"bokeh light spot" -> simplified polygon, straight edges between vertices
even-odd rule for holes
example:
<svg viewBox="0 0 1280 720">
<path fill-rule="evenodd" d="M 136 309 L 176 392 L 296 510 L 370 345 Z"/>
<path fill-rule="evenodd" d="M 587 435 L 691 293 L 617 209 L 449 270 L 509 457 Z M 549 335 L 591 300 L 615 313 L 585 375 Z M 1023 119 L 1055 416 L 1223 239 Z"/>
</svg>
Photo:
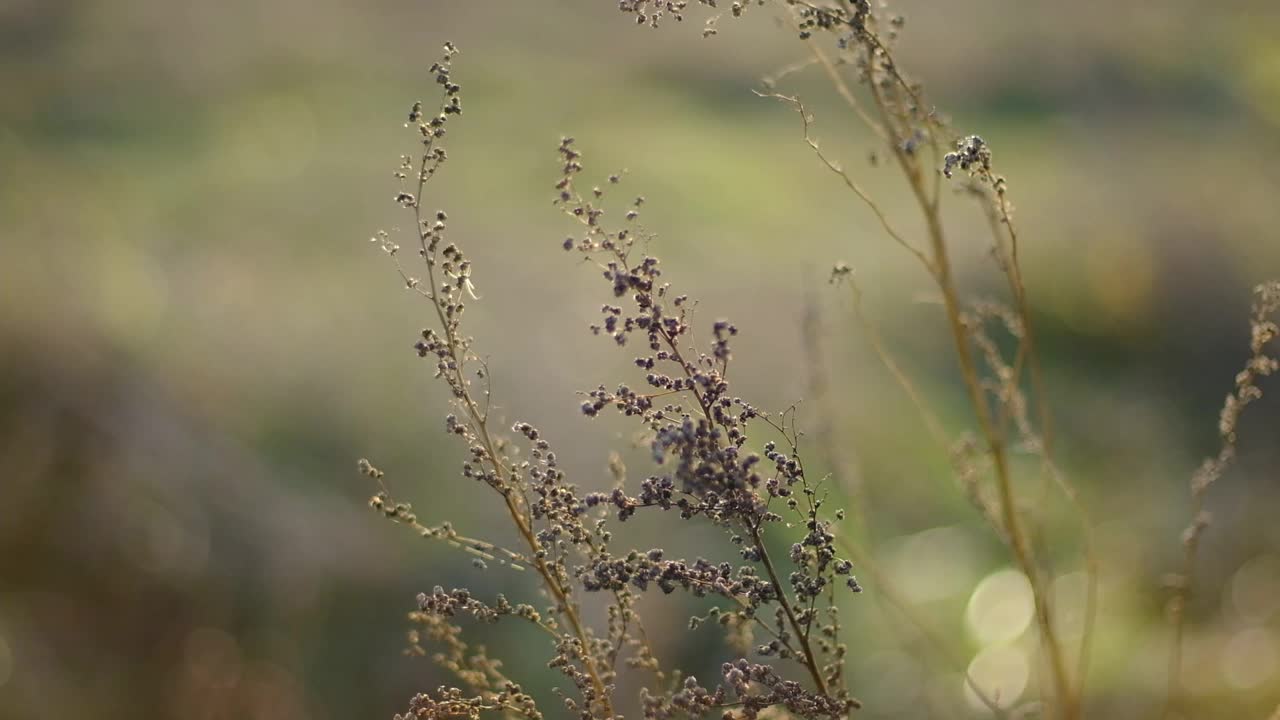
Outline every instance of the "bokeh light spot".
<svg viewBox="0 0 1280 720">
<path fill-rule="evenodd" d="M 973 583 L 978 573 L 976 550 L 968 532 L 957 526 L 942 526 L 928 529 L 907 537 L 891 552 L 890 563 L 898 578 L 901 591 L 915 603 L 923 603 L 941 599 L 962 592 Z"/>
<path fill-rule="evenodd" d="M 1088 594 L 1088 576 L 1083 572 L 1072 572 L 1058 577 L 1053 581 L 1050 591 L 1053 613 L 1060 632 L 1067 634 L 1077 633 L 1082 629 Z"/>
<path fill-rule="evenodd" d="M 1030 585 L 1022 573 L 1010 568 L 990 574 L 979 583 L 970 598 L 966 611 L 966 624 L 972 635 L 981 645 L 987 646 L 1008 642 L 1020 636 L 1029 626 L 1033 612 L 1033 600 Z"/>
<path fill-rule="evenodd" d="M 1280 663 L 1280 658 L 1274 641 L 1265 628 L 1253 627 L 1235 634 L 1223 648 L 1221 656 L 1221 667 L 1223 676 L 1227 683 L 1236 689 L 1247 689 L 1257 687 L 1265 683 L 1274 676 Z"/>
<path fill-rule="evenodd" d="M 1280 609 L 1280 559 L 1273 555 L 1261 555 L 1248 561 L 1233 575 L 1228 586 L 1229 606 L 1242 620 L 1252 624 L 1265 622 Z"/>
<path fill-rule="evenodd" d="M 1026 689 L 1030 674 L 1030 666 L 1024 652 L 1017 648 L 1007 646 L 984 650 L 975 657 L 968 667 L 968 675 L 989 698 L 1002 708 L 1008 708 L 1017 702 Z M 987 709 L 986 705 L 977 695 L 966 680 L 964 690 L 967 702 L 975 709 Z"/>
</svg>

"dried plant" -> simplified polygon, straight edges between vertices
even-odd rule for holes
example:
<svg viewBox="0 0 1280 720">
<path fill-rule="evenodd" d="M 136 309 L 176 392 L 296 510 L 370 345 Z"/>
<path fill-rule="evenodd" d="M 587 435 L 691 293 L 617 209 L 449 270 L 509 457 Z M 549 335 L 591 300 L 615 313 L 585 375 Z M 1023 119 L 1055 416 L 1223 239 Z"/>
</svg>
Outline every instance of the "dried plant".
<svg viewBox="0 0 1280 720">
<path fill-rule="evenodd" d="M 604 720 L 637 705 L 646 717 L 846 717 L 862 705 L 843 668 L 848 650 L 840 635 L 841 593 L 862 591 L 853 569 L 872 579 L 875 596 L 900 610 L 949 664 L 961 661 L 929 619 L 904 602 L 864 541 L 840 530 L 854 472 L 836 457 L 830 428 L 818 434 L 818 447 L 836 472 L 820 479 L 807 474 L 794 413 L 765 411 L 732 391 L 728 376 L 738 326 L 724 319 L 698 326 L 690 297 L 665 282 L 640 217 L 643 196 L 626 203 L 618 220 L 607 210 L 622 181 L 618 174 L 583 183 L 583 159 L 571 137 L 561 140 L 554 202 L 577 226 L 562 248 L 597 270 L 606 283 L 599 321 L 589 329 L 634 357 L 636 379 L 589 390 L 580 410 L 590 418 L 612 409 L 640 425 L 655 469 L 632 488 L 618 460 L 613 467 L 616 484 L 610 492 L 584 491 L 567 476 L 549 439 L 528 421 L 511 423 L 508 438 L 492 416 L 488 368 L 464 325 L 465 310 L 476 298 L 471 263 L 460 246 L 447 240 L 448 215 L 424 208 L 424 191 L 448 158 L 441 140 L 462 107 L 451 64 L 457 51 L 449 44 L 430 71 L 441 88 L 441 102 L 432 112 L 415 102 L 407 118 L 422 147 L 402 162 L 397 202 L 413 217 L 412 264 L 390 233 L 379 233 L 373 240 L 391 257 L 405 285 L 431 305 L 432 324 L 414 345 L 453 398 L 443 429 L 467 447 L 460 474 L 500 502 L 518 539 L 511 549 L 462 535 L 450 525 L 423 526 L 410 505 L 393 496 L 382 472 L 364 460 L 359 467 L 379 485 L 370 505 L 395 521 L 470 553 L 476 565 L 506 565 L 539 586 L 546 608 L 439 586 L 418 596 L 411 650 L 432 657 L 461 683 L 414 697 L 405 718 L 573 715 Z M 1037 699 L 1015 707 L 969 680 L 974 694 L 996 714 L 1081 719 L 1099 572 L 1088 515 L 1054 456 L 1052 424 L 1020 259 L 1020 241 L 1006 178 L 996 172 L 994 149 L 981 136 L 954 132 L 893 54 L 905 19 L 865 0 L 814 3 L 797 0 L 729 4 L 735 18 L 751 7 L 773 7 L 804 44 L 810 58 L 768 77 L 759 95 L 784 103 L 799 116 L 805 145 L 877 221 L 887 238 L 913 257 L 937 289 L 974 426 L 965 432 L 947 429 L 860 306 L 852 268 L 837 263 L 830 280 L 853 291 L 857 323 L 953 464 L 955 483 L 1002 542 L 1030 586 L 1046 681 Z M 822 71 L 854 121 L 870 131 L 904 176 L 925 231 L 919 240 L 902 231 L 877 200 L 820 144 L 802 99 L 778 89 L 785 78 L 811 67 Z M 719 677 L 707 683 L 657 658 L 637 608 L 638 595 L 655 590 L 706 598 L 707 610 L 689 624 L 717 623 L 744 652 L 725 658 Z M 1280 302 L 1280 287 L 1260 288 L 1254 319 L 1253 354 L 1222 414 L 1223 451 L 1198 473 L 1192 487 L 1197 519 L 1185 537 L 1186 561 L 1174 606 L 1177 630 L 1202 522 L 1203 493 L 1232 460 L 1238 411 L 1259 395 L 1255 381 L 1277 367 L 1263 349 L 1277 332 L 1268 317 Z M 566 676 L 561 709 L 542 709 L 493 657 L 463 641 L 462 621 L 529 623 L 549 639 L 548 665 Z M 1038 544 L 1041 506 L 1067 506 L 1079 521 L 1079 561 L 1088 581 L 1085 620 L 1079 637 L 1065 638 L 1053 612 L 1047 549 Z M 978 206 L 990 230 L 990 256 L 1007 292 L 1005 301 L 968 299 L 958 284 L 942 206 L 949 195 Z M 629 548 L 613 535 L 640 512 L 719 527 L 740 560 L 735 563 L 669 557 L 664 549 Z M 666 18 L 683 19 L 688 3 L 622 0 L 618 7 L 641 24 L 657 28 Z M 1014 456 L 1035 458 L 1042 490 L 1035 500 L 1016 493 Z M 582 607 L 587 595 L 602 598 L 608 622 L 592 628 Z M 645 674 L 639 698 L 619 697 L 623 670 Z M 770 537 L 789 537 L 792 522 L 801 529 L 785 557 L 770 552 Z M 702 35 L 720 33 L 713 16 Z M 1170 672 L 1176 688 L 1177 651 Z"/>
<path fill-rule="evenodd" d="M 637 593 L 655 589 L 723 599 L 728 605 L 710 609 L 718 623 L 734 631 L 750 626 L 768 638 L 754 653 L 803 670 L 810 684 L 788 679 L 772 666 L 737 657 L 724 663 L 719 684 L 705 688 L 695 677 L 671 673 L 671 685 L 646 689 L 641 701 L 647 718 L 724 711 L 744 718 L 780 706 L 801 717 L 841 717 L 859 704 L 844 687 L 835 592 L 860 592 L 849 561 L 837 552 L 822 483 L 809 480 L 796 450 L 797 434 L 785 417 L 766 413 L 731 393 L 727 375 L 737 328 L 727 321 L 712 322 L 705 351 L 695 351 L 689 299 L 662 282 L 658 259 L 643 252 L 649 238 L 636 222 L 642 199 L 636 199 L 620 227 L 606 226 L 599 186 L 583 197 L 574 183 L 583 166 L 570 138 L 560 144 L 563 173 L 556 185 L 556 203 L 582 226 L 581 238 L 563 244 L 598 266 L 608 286 L 608 298 L 627 305 L 603 305 L 601 322 L 591 329 L 621 347 L 640 343 L 642 354 L 634 359 L 649 389 L 641 393 L 624 384 L 591 390 L 581 410 L 591 417 L 610 407 L 638 420 L 651 435 L 652 454 L 659 472 L 645 479 L 634 496 L 621 484 L 610 493 L 582 493 L 561 470 L 552 446 L 531 423 L 517 422 L 510 428 L 518 440 L 501 439 L 491 425 L 487 371 L 462 328 L 467 303 L 474 298 L 470 263 L 460 248 L 446 240 L 447 215 L 422 210 L 422 192 L 448 157 L 439 143 L 451 118 L 461 112 L 460 87 L 451 77 L 452 45 L 432 68 L 445 97 L 435 115 L 416 102 L 408 117 L 424 145 L 418 157 L 404 159 L 397 202 L 412 211 L 425 278 L 414 277 L 400 261 L 400 247 L 384 232 L 373 238 L 395 262 L 405 284 L 432 305 L 437 326 L 423 331 L 415 349 L 435 364 L 435 376 L 446 383 L 455 402 L 444 428 L 468 446 L 462 474 L 499 496 L 523 545 L 512 551 L 461 536 L 451 526 L 427 527 L 418 523 L 411 507 L 391 497 L 380 471 L 364 460 L 360 469 L 381 484 L 371 504 L 392 519 L 477 554 L 476 563 L 498 560 L 534 571 L 551 606 L 544 611 L 500 597 L 486 603 L 460 588 L 420 594 L 415 620 L 446 649 L 435 658 L 465 681 L 466 688 L 448 688 L 414 698 L 410 714 L 415 717 L 474 716 L 487 709 L 534 717 L 540 715 L 528 695 L 501 675 L 498 664 L 480 655 L 469 656 L 451 619 L 464 614 L 481 623 L 507 618 L 532 623 L 549 635 L 555 652 L 548 664 L 568 677 L 575 691 L 562 695 L 566 709 L 584 718 L 614 718 L 618 661 L 668 677 L 650 649 L 634 606 Z M 741 564 L 667 558 L 661 549 L 615 551 L 607 517 L 624 522 L 640 511 L 668 513 L 679 519 L 711 522 L 727 531 L 742 560 Z M 787 516 L 808 529 L 784 560 L 771 558 L 764 536 Z M 584 623 L 579 597 L 586 592 L 609 595 L 609 626 L 599 633 Z M 749 428 L 777 433 L 760 454 L 746 449 Z M 514 443 L 524 444 L 527 460 L 515 460 Z"/>
<path fill-rule="evenodd" d="M 1245 365 L 1235 377 L 1233 390 L 1226 396 L 1219 416 L 1218 429 L 1220 447 L 1216 455 L 1205 459 L 1192 476 L 1190 484 L 1192 519 L 1182 534 L 1183 560 L 1181 570 L 1168 578 L 1168 584 L 1173 592 L 1168 605 L 1168 613 L 1173 629 L 1168 675 L 1169 692 L 1165 715 L 1172 716 L 1182 709 L 1182 660 L 1186 605 L 1191 593 L 1193 571 L 1201 537 L 1212 520 L 1205 506 L 1205 498 L 1210 487 L 1219 480 L 1235 461 L 1238 445 L 1237 432 L 1244 408 L 1263 397 L 1258 381 L 1280 370 L 1280 359 L 1267 353 L 1271 344 L 1280 334 L 1275 318 L 1280 311 L 1280 280 L 1256 286 L 1250 319 L 1250 355 Z"/>
</svg>

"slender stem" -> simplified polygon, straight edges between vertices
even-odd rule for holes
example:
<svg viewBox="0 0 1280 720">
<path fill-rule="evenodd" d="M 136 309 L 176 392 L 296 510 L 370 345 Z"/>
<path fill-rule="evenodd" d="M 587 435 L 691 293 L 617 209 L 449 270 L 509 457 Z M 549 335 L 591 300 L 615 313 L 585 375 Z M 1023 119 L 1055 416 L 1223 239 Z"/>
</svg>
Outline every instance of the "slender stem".
<svg viewBox="0 0 1280 720">
<path fill-rule="evenodd" d="M 607 688 L 601 677 L 599 663 L 593 654 L 590 640 L 581 621 L 577 608 L 557 575 L 539 555 L 540 546 L 532 531 L 531 524 L 513 498 L 511 487 L 516 484 L 508 477 L 509 484 L 502 488 L 495 488 L 501 495 L 519 534 L 529 548 L 533 564 L 556 603 L 557 609 L 568 622 L 582 649 L 582 662 L 607 718 L 613 718 L 614 712 Z M 460 342 L 441 305 L 434 269 L 434 260 L 425 246 L 421 202 L 422 191 L 429 176 L 426 171 L 429 154 L 424 152 L 417 183 L 417 192 L 412 206 L 415 219 L 415 231 L 423 247 L 433 308 L 446 336 L 458 398 L 462 401 L 483 446 L 487 460 L 498 477 L 509 476 L 511 472 L 499 458 L 496 447 L 487 426 L 487 418 L 466 390 L 467 382 L 463 373 L 463 361 L 455 351 Z"/>
<path fill-rule="evenodd" d="M 811 648 L 807 633 L 803 632 L 787 598 L 776 571 L 765 547 L 757 525 L 748 527 L 756 547 L 760 551 L 762 563 L 779 598 L 779 603 L 783 610 L 793 631 L 796 635 L 805 658 L 805 664 L 811 675 L 817 690 L 824 695 L 829 695 L 826 685 L 817 662 Z"/>
<path fill-rule="evenodd" d="M 1062 717 L 1070 720 L 1078 716 L 1074 689 L 1069 679 L 1043 581 L 1018 512 L 1004 439 L 997 431 L 976 368 L 966 330 L 961 317 L 960 305 L 952 274 L 944 233 L 938 213 L 930 212 L 916 180 L 918 173 L 912 175 L 912 184 L 925 212 L 937 283 L 943 295 L 945 309 L 964 383 L 993 463 L 1003 525 L 1016 562 L 1031 584 L 1036 616 L 1045 644 Z"/>
<path fill-rule="evenodd" d="M 1207 492 L 1235 462 L 1238 442 L 1237 429 L 1244 409 L 1263 395 L 1257 384 L 1258 378 L 1273 374 L 1275 360 L 1267 355 L 1267 345 L 1275 340 L 1278 331 L 1270 316 L 1280 310 L 1280 280 L 1255 287 L 1255 302 L 1250 316 L 1251 336 L 1250 346 L 1251 354 L 1241 371 L 1236 375 L 1232 392 L 1227 396 L 1219 416 L 1220 445 L 1217 454 L 1207 458 L 1191 478 L 1191 521 L 1182 534 L 1183 554 L 1180 573 L 1176 575 L 1169 607 L 1173 633 L 1168 670 L 1168 692 L 1163 717 L 1172 717 L 1185 699 L 1182 681 L 1183 644 L 1186 608 L 1192 593 L 1193 572 L 1200 542 L 1210 520 L 1204 506 Z"/>
<path fill-rule="evenodd" d="M 783 587 L 774 568 L 760 533 L 759 525 L 745 525 L 752 538 L 754 547 L 759 554 L 777 595 L 779 604 L 783 609 L 805 659 L 804 663 L 812 678 L 819 693 L 830 696 L 807 634 L 803 631 L 796 617 Z M 689 365 L 684 359 L 674 338 L 664 329 L 659 331 L 670 349 L 673 360 L 682 367 L 687 376 L 693 377 Z M 700 393 L 693 389 L 693 393 L 709 422 L 714 424 L 715 420 L 710 408 Z"/>
<path fill-rule="evenodd" d="M 1075 720 L 1078 716 L 1078 705 L 1075 690 L 1069 678 L 1050 608 L 1046 588 L 1017 509 L 1005 443 L 995 424 L 979 377 L 961 312 L 961 307 L 953 277 L 947 244 L 938 206 L 927 196 L 919 164 L 904 151 L 893 127 L 886 102 L 873 76 L 868 83 L 874 101 L 891 135 L 890 147 L 905 175 L 924 217 L 931 251 L 934 278 L 943 296 L 944 306 L 964 384 L 993 464 L 1003 527 L 1016 563 L 1031 585 L 1036 619 L 1045 645 L 1061 716 L 1065 720 Z M 874 47 L 883 49 L 877 40 Z"/>
<path fill-rule="evenodd" d="M 1032 318 L 1019 256 L 1019 239 L 1006 194 L 994 178 L 989 178 L 993 185 L 992 196 L 983 203 L 998 254 L 1003 255 L 1000 263 L 1008 282 L 1022 330 L 1012 381 L 1018 383 L 1024 358 L 1029 371 L 1032 392 L 1039 412 L 1039 452 L 1046 484 L 1053 481 L 1060 487 L 1078 518 L 1081 527 L 1086 580 L 1084 615 L 1080 636 L 1076 673 L 1076 698 L 1083 699 L 1090 660 L 1099 599 L 1099 563 L 1095 547 L 1091 519 L 1074 486 L 1058 470 L 1053 459 L 1053 434 L 1052 417 L 1036 345 Z"/>
</svg>

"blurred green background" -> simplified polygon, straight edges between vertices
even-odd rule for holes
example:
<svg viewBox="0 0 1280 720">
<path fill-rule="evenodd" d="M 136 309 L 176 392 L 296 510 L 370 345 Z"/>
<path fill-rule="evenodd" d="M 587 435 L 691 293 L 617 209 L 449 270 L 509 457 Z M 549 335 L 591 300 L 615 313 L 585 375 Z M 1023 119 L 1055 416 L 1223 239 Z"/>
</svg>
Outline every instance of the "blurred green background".
<svg viewBox="0 0 1280 720">
<path fill-rule="evenodd" d="M 622 450 L 636 479 L 648 469 L 619 418 L 582 419 L 576 391 L 635 377 L 629 358 L 585 332 L 606 295 L 596 276 L 557 248 L 571 227 L 550 205 L 559 135 L 573 133 L 598 176 L 626 167 L 625 192 L 640 193 L 670 280 L 700 299 L 699 315 L 737 320 L 736 391 L 766 409 L 803 399 L 801 421 L 817 427 L 822 406 L 862 484 L 863 532 L 887 571 L 981 677 L 1011 702 L 1037 684 L 1024 581 L 961 496 L 915 414 L 871 353 L 843 292 L 824 283 L 835 260 L 855 266 L 869 311 L 957 434 L 968 423 L 930 283 L 804 147 L 796 114 L 750 93 L 759 78 L 805 53 L 764 8 L 702 40 L 702 11 L 656 32 L 635 26 L 609 2 L 473 3 L 325 0 L 8 0 L 0 4 L 0 617 L 0 716 L 7 718 L 389 718 L 412 694 L 446 681 L 428 661 L 400 656 L 413 595 L 437 583 L 530 598 L 529 578 L 489 569 L 380 520 L 364 504 L 374 489 L 354 469 L 368 455 L 423 518 L 503 541 L 497 509 L 455 472 L 463 451 L 441 433 L 445 398 L 410 347 L 427 316 L 367 237 L 406 220 L 391 202 L 398 156 L 414 148 L 401 123 L 412 101 L 435 97 L 425 68 L 451 39 L 466 111 L 447 137 L 451 160 L 425 204 L 449 209 L 453 236 L 477 264 L 471 330 L 489 358 L 502 415 L 537 422 L 580 486 L 604 487 L 609 448 Z M 1161 577 L 1176 568 L 1190 472 L 1216 445 L 1216 411 L 1246 353 L 1249 287 L 1280 272 L 1280 5 L 1267 1 L 1142 3 L 897 0 L 908 21 L 900 56 L 962 132 L 982 134 L 1011 183 L 1058 428 L 1060 458 L 1093 511 L 1104 573 L 1089 717 L 1146 717 L 1161 705 L 1168 640 Z M 1269 398 L 1247 412 L 1238 467 L 1212 492 L 1187 645 L 1187 679 L 1198 717 L 1265 717 L 1280 701 L 1280 406 Z M 965 697 L 957 668 L 937 659 L 870 589 L 846 605 L 851 678 L 871 717 L 982 717 Z M 890 168 L 865 162 L 870 147 L 816 74 L 789 80 L 817 117 L 814 131 L 906 227 L 914 229 L 905 187 Z M 698 603 L 675 597 L 645 606 L 661 657 L 705 676 L 723 658 L 712 629 L 684 630 Z M 542 644 L 501 625 L 477 634 L 558 715 Z M 997 292 L 978 213 L 957 200 L 949 212 L 967 288 L 976 298 Z M 621 543 L 729 558 L 715 530 L 638 524 Z M 1078 622 L 1079 546 L 1067 520 L 1057 517 L 1049 532 L 1066 628 Z M 801 318 L 812 309 L 821 315 L 822 364 L 803 348 Z M 831 376 L 825 397 L 808 397 L 815 371 Z"/>
</svg>

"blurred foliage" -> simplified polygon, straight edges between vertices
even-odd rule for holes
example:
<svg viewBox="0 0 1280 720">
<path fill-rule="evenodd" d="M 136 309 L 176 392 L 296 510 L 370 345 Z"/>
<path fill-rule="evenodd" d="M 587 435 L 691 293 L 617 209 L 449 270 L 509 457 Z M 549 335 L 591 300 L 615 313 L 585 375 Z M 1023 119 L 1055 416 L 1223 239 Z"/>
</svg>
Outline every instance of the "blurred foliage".
<svg viewBox="0 0 1280 720">
<path fill-rule="evenodd" d="M 930 286 L 811 157 L 792 112 L 749 93 L 760 77 L 804 54 L 762 14 L 701 40 L 697 21 L 655 32 L 632 26 L 607 3 L 320 2 L 12 0 L 0 7 L 0 216 L 0 540 L 0 717 L 388 718 L 412 692 L 438 684 L 434 667 L 399 655 L 414 593 L 461 574 L 476 588 L 528 593 L 524 579 L 470 569 L 466 560 L 377 522 L 353 461 L 374 456 L 427 521 L 489 528 L 494 518 L 458 487 L 456 448 L 441 444 L 441 398 L 410 349 L 422 312 L 363 238 L 389 222 L 403 111 L 428 85 L 424 67 L 445 39 L 462 47 L 468 114 L 450 135 L 451 179 L 430 202 L 448 208 L 478 269 L 474 330 L 488 353 L 504 411 L 536 418 L 548 436 L 579 449 L 565 464 L 587 486 L 607 484 L 607 446 L 630 452 L 617 424 L 582 422 L 574 393 L 628 371 L 584 332 L 600 299 L 557 248 L 566 230 L 549 204 L 558 135 L 573 132 L 600 174 L 626 166 L 628 186 L 643 191 L 669 275 L 699 297 L 707 315 L 733 315 L 743 329 L 737 382 L 758 406 L 781 408 L 805 396 L 814 361 L 803 351 L 799 318 L 811 303 L 820 311 L 837 431 L 860 469 L 859 527 L 906 592 L 984 673 L 1012 692 L 1032 681 L 1024 593 L 996 539 L 981 528 L 853 322 L 847 298 L 821 281 L 838 258 L 856 267 L 869 310 L 956 429 L 966 423 Z M 1266 0 L 1145 4 L 898 0 L 909 21 L 902 52 L 961 130 L 987 137 L 1017 199 L 1030 287 L 1054 399 L 1062 458 L 1093 509 L 1104 566 L 1102 622 L 1091 680 L 1093 717 L 1136 717 L 1159 707 L 1166 649 L 1161 576 L 1175 567 L 1191 469 L 1214 447 L 1216 410 L 1246 352 L 1248 287 L 1280 272 L 1275 203 L 1280 185 L 1280 6 Z M 1193 606 L 1187 673 L 1203 717 L 1264 717 L 1280 700 L 1280 528 L 1276 523 L 1280 412 L 1269 398 L 1244 421 L 1241 464 L 1214 491 Z M 921 706 L 967 714 L 956 669 L 937 663 L 871 591 L 848 608 L 853 678 L 872 717 L 917 717 Z M 852 133 L 817 75 L 789 80 L 817 116 L 816 132 L 895 214 L 907 216 L 900 180 L 865 161 L 869 139 Z M 715 665 L 713 649 L 667 605 L 658 651 L 692 669 Z M 517 634 L 492 633 L 484 640 L 543 696 L 551 677 Z M 956 206 L 953 219 L 974 295 L 986 294 L 981 223 Z M 1078 549 L 1064 520 L 1043 541 L 1060 544 L 1063 613 L 1078 585 Z M 717 535 L 641 526 L 640 536 L 695 548 Z"/>
</svg>

